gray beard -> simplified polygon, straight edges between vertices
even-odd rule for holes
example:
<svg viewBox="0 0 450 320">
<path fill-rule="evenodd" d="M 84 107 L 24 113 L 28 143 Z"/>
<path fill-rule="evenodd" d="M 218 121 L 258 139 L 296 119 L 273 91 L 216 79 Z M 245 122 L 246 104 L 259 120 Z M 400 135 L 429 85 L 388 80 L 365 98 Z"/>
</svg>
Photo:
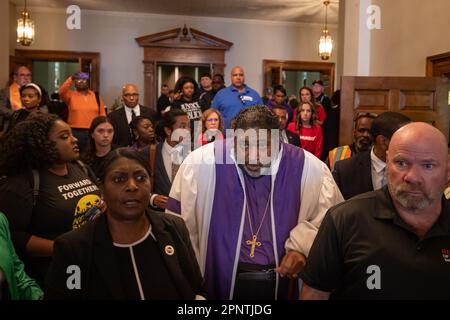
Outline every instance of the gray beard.
<svg viewBox="0 0 450 320">
<path fill-rule="evenodd" d="M 240 164 L 238 165 L 249 177 L 254 178 L 259 178 L 262 176 L 268 175 L 272 175 L 272 173 L 270 165 L 268 166 L 261 167 L 259 171 L 257 172 L 248 170 L 245 165 Z"/>
</svg>

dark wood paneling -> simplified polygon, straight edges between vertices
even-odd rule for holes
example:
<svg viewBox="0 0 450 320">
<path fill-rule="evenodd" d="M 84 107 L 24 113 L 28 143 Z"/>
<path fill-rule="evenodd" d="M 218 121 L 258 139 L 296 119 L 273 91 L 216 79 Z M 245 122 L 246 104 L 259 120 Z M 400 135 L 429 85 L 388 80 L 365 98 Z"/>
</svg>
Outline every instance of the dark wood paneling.
<svg viewBox="0 0 450 320">
<path fill-rule="evenodd" d="M 448 78 L 439 77 L 342 77 L 341 96 L 340 141 L 341 145 L 352 143 L 353 137 L 353 120 L 355 115 L 360 112 L 374 112 L 378 114 L 388 111 L 392 111 L 404 113 L 414 121 L 420 121 L 427 122 L 435 126 L 443 132 L 448 140 L 449 136 L 449 109 L 447 103 L 447 95 L 450 88 L 450 82 Z"/>
</svg>

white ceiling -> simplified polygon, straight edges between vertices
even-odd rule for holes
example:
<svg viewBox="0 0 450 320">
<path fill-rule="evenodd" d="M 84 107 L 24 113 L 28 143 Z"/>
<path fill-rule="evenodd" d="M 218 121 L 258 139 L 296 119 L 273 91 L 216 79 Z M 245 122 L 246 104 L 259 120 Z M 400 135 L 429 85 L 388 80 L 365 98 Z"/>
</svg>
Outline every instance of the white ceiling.
<svg viewBox="0 0 450 320">
<path fill-rule="evenodd" d="M 126 0 L 27 0 L 28 6 L 33 7 L 65 8 L 73 4 L 79 5 L 81 9 L 108 11 L 131 12 L 183 15 L 196 16 L 223 17 L 232 18 L 266 20 L 299 22 L 314 23 L 324 23 L 325 11 L 323 0 Z M 332 0 L 328 10 L 328 22 L 336 25 L 338 21 L 338 8 L 339 0 Z M 23 6 L 24 0 L 9 0 L 19 7 Z"/>
</svg>

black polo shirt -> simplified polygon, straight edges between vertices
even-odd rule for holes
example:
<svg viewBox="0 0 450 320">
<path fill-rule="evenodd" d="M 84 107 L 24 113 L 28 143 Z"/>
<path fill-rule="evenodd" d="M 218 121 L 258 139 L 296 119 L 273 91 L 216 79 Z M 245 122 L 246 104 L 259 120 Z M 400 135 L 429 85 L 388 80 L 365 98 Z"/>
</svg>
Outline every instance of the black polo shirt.
<svg viewBox="0 0 450 320">
<path fill-rule="evenodd" d="M 332 292 L 330 299 L 450 299 L 450 201 L 443 199 L 442 215 L 422 240 L 401 219 L 395 210 L 386 187 L 380 190 L 363 194 L 331 208 L 324 219 L 310 252 L 302 278 L 306 284 L 313 288 L 327 292 Z"/>
</svg>

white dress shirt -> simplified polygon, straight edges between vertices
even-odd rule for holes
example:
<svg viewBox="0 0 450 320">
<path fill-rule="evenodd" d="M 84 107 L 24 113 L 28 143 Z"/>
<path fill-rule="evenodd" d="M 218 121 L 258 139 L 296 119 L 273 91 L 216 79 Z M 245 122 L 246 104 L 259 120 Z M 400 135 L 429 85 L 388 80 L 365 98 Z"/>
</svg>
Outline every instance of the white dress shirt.
<svg viewBox="0 0 450 320">
<path fill-rule="evenodd" d="M 386 163 L 382 160 L 377 157 L 374 152 L 372 146 L 371 155 L 370 153 L 371 161 L 371 172 L 373 188 L 375 190 L 379 189 L 383 187 L 383 179 L 386 183 L 388 181 L 385 177 L 385 173 Z"/>
<path fill-rule="evenodd" d="M 162 147 L 162 155 L 163 159 L 164 167 L 169 178 L 169 180 L 171 180 L 172 174 L 172 153 L 174 148 L 168 144 L 167 140 L 165 140 Z"/>
<path fill-rule="evenodd" d="M 132 110 L 133 110 L 136 116 L 140 116 L 140 106 L 139 104 L 134 107 L 135 108 L 130 108 L 125 105 L 124 106 L 125 111 L 128 124 L 131 122 L 132 118 Z"/>
<path fill-rule="evenodd" d="M 281 134 L 281 141 L 288 144 L 289 142 L 286 132 L 286 130 L 280 130 Z"/>
</svg>

